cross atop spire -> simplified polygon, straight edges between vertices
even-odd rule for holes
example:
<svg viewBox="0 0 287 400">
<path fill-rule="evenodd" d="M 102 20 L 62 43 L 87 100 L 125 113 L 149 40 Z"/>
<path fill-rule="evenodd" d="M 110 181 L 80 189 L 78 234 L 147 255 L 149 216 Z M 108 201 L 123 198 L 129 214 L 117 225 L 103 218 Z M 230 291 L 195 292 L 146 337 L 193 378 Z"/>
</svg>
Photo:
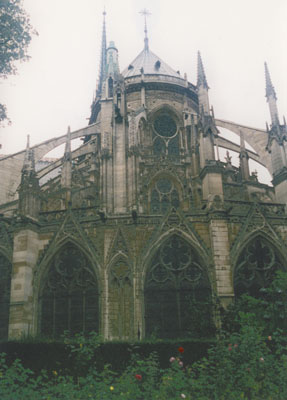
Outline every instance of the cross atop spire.
<svg viewBox="0 0 287 400">
<path fill-rule="evenodd" d="M 144 43 L 144 47 L 145 51 L 148 51 L 149 49 L 148 41 L 147 30 L 147 22 L 146 17 L 152 14 L 146 9 L 146 8 L 141 11 L 140 12 L 141 15 L 144 16 L 145 24 L 144 30 L 145 34 Z"/>
</svg>

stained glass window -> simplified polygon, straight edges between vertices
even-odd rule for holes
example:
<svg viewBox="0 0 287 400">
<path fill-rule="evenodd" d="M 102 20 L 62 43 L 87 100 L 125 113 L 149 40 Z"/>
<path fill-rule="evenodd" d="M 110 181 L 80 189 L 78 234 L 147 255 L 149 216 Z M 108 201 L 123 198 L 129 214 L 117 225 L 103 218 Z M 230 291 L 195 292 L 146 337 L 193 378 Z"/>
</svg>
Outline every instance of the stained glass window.
<svg viewBox="0 0 287 400">
<path fill-rule="evenodd" d="M 174 235 L 162 245 L 156 254 L 147 273 L 145 284 L 145 317 L 146 337 L 154 335 L 160 338 L 199 337 L 203 335 L 206 337 L 211 335 L 214 329 L 213 325 L 211 297 L 211 290 L 207 276 L 202 266 L 196 253 L 183 239 L 178 236 Z"/>
<path fill-rule="evenodd" d="M 11 277 L 12 268 L 11 264 L 6 257 L 0 254 L 0 340 L 5 340 L 8 336 L 9 317 L 10 299 Z"/>
<path fill-rule="evenodd" d="M 268 287 L 274 278 L 276 270 L 283 269 L 283 266 L 274 247 L 265 240 L 261 238 L 257 238 L 249 243 L 240 256 L 239 261 L 235 270 L 234 285 L 235 295 L 239 296 L 244 293 L 247 293 L 252 296 L 256 297 L 260 297 L 260 289 Z"/>
<path fill-rule="evenodd" d="M 179 195 L 177 190 L 175 186 L 172 181 L 166 178 L 160 178 L 155 184 L 151 192 L 151 203 L 150 210 L 152 214 L 159 213 L 165 213 L 171 206 L 176 208 L 179 207 Z"/>
<path fill-rule="evenodd" d="M 81 332 L 98 331 L 99 320 L 98 287 L 96 278 L 90 267 L 87 259 L 83 253 L 77 248 L 71 245 L 67 245 L 61 252 L 54 257 L 49 269 L 47 279 L 41 295 L 41 333 L 48 336 L 57 337 L 67 330 L 73 333 Z"/>
<path fill-rule="evenodd" d="M 164 112 L 158 115 L 154 121 L 153 126 L 153 150 L 155 155 L 165 154 L 166 155 L 179 155 L 179 141 L 177 125 L 174 119 L 168 114 Z"/>
<path fill-rule="evenodd" d="M 167 114 L 162 114 L 154 120 L 154 128 L 157 134 L 161 136 L 167 137 L 171 137 L 175 135 L 177 130 L 177 128 L 176 124 L 172 118 Z"/>
</svg>

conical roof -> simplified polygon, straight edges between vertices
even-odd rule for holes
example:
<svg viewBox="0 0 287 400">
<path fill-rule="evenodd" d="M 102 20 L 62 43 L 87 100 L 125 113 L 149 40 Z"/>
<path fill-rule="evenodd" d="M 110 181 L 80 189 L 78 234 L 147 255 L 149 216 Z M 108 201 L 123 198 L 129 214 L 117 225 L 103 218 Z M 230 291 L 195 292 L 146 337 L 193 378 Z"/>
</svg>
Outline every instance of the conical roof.
<svg viewBox="0 0 287 400">
<path fill-rule="evenodd" d="M 144 75 L 163 75 L 170 76 L 178 78 L 183 79 L 178 72 L 175 71 L 155 54 L 148 49 L 144 49 L 131 63 L 122 73 L 124 78 L 132 77 L 141 75 L 143 69 Z"/>
</svg>

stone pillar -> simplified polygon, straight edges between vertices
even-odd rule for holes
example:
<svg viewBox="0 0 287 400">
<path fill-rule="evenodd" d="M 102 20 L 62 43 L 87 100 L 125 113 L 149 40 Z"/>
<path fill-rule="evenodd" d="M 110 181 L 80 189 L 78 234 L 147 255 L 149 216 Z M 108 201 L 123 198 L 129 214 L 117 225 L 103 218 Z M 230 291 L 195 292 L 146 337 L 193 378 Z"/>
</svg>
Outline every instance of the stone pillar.
<svg viewBox="0 0 287 400">
<path fill-rule="evenodd" d="M 33 275 L 33 271 L 35 267 L 38 256 L 38 233 L 31 227 L 16 232 L 14 236 L 14 247 L 13 262 L 11 286 L 10 308 L 9 331 L 8 335 L 9 339 L 14 339 L 19 338 L 24 335 L 32 335 L 36 333 L 36 327 L 34 326 L 33 315 L 33 289 L 32 285 Z"/>
<path fill-rule="evenodd" d="M 234 292 L 232 282 L 232 274 L 230 258 L 230 245 L 229 241 L 227 221 L 222 218 L 210 219 L 209 227 L 210 237 L 212 246 L 215 269 L 216 282 L 217 294 L 219 297 L 224 308 L 230 304 L 234 296 Z"/>
</svg>

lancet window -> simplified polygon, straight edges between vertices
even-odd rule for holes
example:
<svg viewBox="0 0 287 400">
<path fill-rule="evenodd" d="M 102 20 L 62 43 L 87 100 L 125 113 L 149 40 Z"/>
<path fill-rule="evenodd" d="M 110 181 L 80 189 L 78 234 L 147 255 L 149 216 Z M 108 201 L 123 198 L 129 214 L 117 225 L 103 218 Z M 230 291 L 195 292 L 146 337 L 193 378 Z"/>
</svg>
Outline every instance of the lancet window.
<svg viewBox="0 0 287 400">
<path fill-rule="evenodd" d="M 260 297 L 261 295 L 260 289 L 268 287 L 271 283 L 275 276 L 275 272 L 280 269 L 284 268 L 275 249 L 268 241 L 258 237 L 249 243 L 241 254 L 235 270 L 234 281 L 235 296 L 240 296 L 243 292 L 255 297 Z"/>
<path fill-rule="evenodd" d="M 10 300 L 11 278 L 12 266 L 6 257 L 0 254 L 0 340 L 4 340 L 7 339 L 8 335 L 9 316 Z"/>
<path fill-rule="evenodd" d="M 173 181 L 164 177 L 157 180 L 151 191 L 150 208 L 152 214 L 160 213 L 161 214 L 165 213 L 171 206 L 177 208 L 180 204 L 179 194 L 177 189 Z"/>
<path fill-rule="evenodd" d="M 40 330 L 43 335 L 57 337 L 67 330 L 73 333 L 81 332 L 98 331 L 99 327 L 99 299 L 97 279 L 89 264 L 87 257 L 75 246 L 69 244 L 62 249 L 54 258 L 50 266 L 46 280 L 42 292 L 40 301 L 41 307 Z"/>
<path fill-rule="evenodd" d="M 183 239 L 176 235 L 174 235 L 167 240 L 159 249 L 156 254 L 147 273 L 144 292 L 145 302 L 145 322 L 146 336 L 156 336 L 162 338 L 168 338 L 210 336 L 213 332 L 212 304 L 211 297 L 211 289 L 207 275 L 195 251 Z"/>
</svg>

